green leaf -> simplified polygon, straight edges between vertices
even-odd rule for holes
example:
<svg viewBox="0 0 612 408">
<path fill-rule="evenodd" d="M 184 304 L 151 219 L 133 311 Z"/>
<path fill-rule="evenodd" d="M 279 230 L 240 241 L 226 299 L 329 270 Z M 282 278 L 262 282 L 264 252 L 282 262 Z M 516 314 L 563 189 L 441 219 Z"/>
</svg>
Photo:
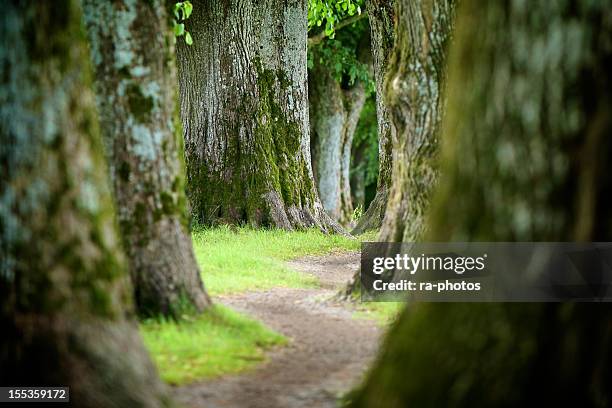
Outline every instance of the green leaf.
<svg viewBox="0 0 612 408">
<path fill-rule="evenodd" d="M 185 33 L 185 41 L 188 45 L 192 45 L 193 44 L 193 40 L 191 35 L 188 31 L 186 32 Z"/>
<path fill-rule="evenodd" d="M 182 36 L 185 32 L 185 27 L 183 23 L 179 23 L 181 24 L 177 24 L 174 26 L 174 30 L 175 36 Z"/>
<path fill-rule="evenodd" d="M 185 1 L 184 3 L 183 1 L 183 6 L 185 13 L 185 19 L 189 18 L 192 12 L 193 8 L 193 7 L 192 3 L 189 1 Z"/>
</svg>

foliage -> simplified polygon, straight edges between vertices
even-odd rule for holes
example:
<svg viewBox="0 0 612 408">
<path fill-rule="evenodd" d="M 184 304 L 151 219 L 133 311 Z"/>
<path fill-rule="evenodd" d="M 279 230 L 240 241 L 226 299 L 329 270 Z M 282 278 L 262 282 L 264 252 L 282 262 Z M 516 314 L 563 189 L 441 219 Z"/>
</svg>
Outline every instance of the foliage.
<svg viewBox="0 0 612 408">
<path fill-rule="evenodd" d="M 363 147 L 364 152 L 362 161 L 350 170 L 353 171 L 365 171 L 365 186 L 377 183 L 379 161 L 378 163 L 378 135 L 376 111 L 376 103 L 374 94 L 369 96 L 364 105 L 355 133 L 353 141 L 353 152 Z M 354 157 L 351 163 L 356 163 Z"/>
<path fill-rule="evenodd" d="M 340 21 L 347 17 L 353 16 L 356 14 L 361 14 L 361 10 L 364 0 L 309 0 L 308 9 L 308 29 L 316 27 L 321 27 L 324 23 L 324 29 L 326 36 L 333 39 L 335 35 L 335 25 Z"/>
<path fill-rule="evenodd" d="M 335 234 L 326 235 L 316 230 L 295 231 L 275 230 L 256 230 L 248 228 L 231 228 L 225 226 L 213 229 L 198 229 L 193 233 L 194 247 L 196 254 L 208 292 L 213 295 L 268 289 L 274 287 L 315 287 L 317 283 L 316 279 L 288 269 L 283 261 L 310 254 L 323 254 L 338 250 L 359 250 L 360 241 Z"/>
<path fill-rule="evenodd" d="M 358 205 L 353 211 L 353 213 L 351 219 L 352 222 L 355 223 L 363 216 L 363 211 L 364 213 L 363 207 L 360 205 Z"/>
<path fill-rule="evenodd" d="M 195 317 L 186 316 L 179 322 L 171 320 L 147 320 L 141 324 L 141 332 L 145 343 L 154 361 L 163 380 L 172 384 L 185 384 L 199 379 L 215 377 L 223 374 L 239 372 L 253 367 L 265 359 L 264 351 L 272 346 L 287 344 L 287 339 L 258 322 L 226 307 L 217 305 Z"/>
<path fill-rule="evenodd" d="M 175 18 L 173 22 L 173 27 L 174 33 L 176 37 L 184 36 L 186 44 L 191 45 L 193 44 L 193 40 L 191 35 L 185 28 L 184 21 L 189 18 L 191 14 L 193 9 L 193 4 L 189 1 L 184 1 L 175 3 L 173 9 L 173 13 Z"/>
<path fill-rule="evenodd" d="M 358 80 L 366 84 L 367 92 L 374 92 L 375 84 L 370 72 L 369 65 L 359 60 L 359 56 L 361 43 L 364 36 L 368 35 L 369 29 L 367 19 L 363 19 L 337 32 L 336 38 L 327 38 L 323 41 L 310 47 L 308 51 L 308 68 L 312 69 L 315 63 L 323 64 L 331 70 L 333 76 L 338 82 L 351 86 Z"/>
</svg>

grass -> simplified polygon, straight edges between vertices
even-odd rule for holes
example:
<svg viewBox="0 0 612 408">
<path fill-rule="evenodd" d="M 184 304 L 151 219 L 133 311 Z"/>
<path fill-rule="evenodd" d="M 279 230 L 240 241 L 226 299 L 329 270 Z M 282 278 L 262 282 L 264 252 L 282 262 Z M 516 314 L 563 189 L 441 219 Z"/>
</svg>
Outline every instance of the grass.
<svg viewBox="0 0 612 408">
<path fill-rule="evenodd" d="M 375 240 L 375 233 L 370 233 L 354 239 L 338 235 L 327 235 L 314 230 L 288 232 L 281 230 L 255 230 L 250 228 L 221 227 L 212 229 L 197 229 L 193 234 L 194 248 L 207 290 L 212 295 L 227 294 L 278 287 L 317 287 L 317 279 L 288 269 L 283 262 L 300 256 L 324 254 L 336 251 L 359 250 L 361 241 Z M 147 320 L 141 324 L 141 332 L 145 343 L 157 366 L 163 380 L 172 384 L 186 384 L 196 380 L 217 377 L 224 374 L 236 373 L 252 368 L 265 359 L 265 350 L 274 346 L 286 344 L 287 339 L 256 321 L 223 306 L 217 305 L 198 317 L 187 317 L 179 322 L 164 320 Z M 383 323 L 386 310 L 382 303 L 360 305 L 356 317 L 373 317 Z"/>
<path fill-rule="evenodd" d="M 248 228 L 238 228 L 221 227 L 212 229 L 199 229 L 193 232 L 194 247 L 197 259 L 202 271 L 202 276 L 208 291 L 211 295 L 237 293 L 254 290 L 261 290 L 277 287 L 315 287 L 318 283 L 316 279 L 291 270 L 284 265 L 284 261 L 306 255 L 326 254 L 336 250 L 360 250 L 360 240 L 337 235 L 327 235 L 315 230 L 296 231 L 272 230 L 256 230 Z"/>
<path fill-rule="evenodd" d="M 199 379 L 211 378 L 224 374 L 239 372 L 253 367 L 265 359 L 264 351 L 274 346 L 286 344 L 288 339 L 256 321 L 220 305 L 215 305 L 212 309 L 194 318 L 187 317 L 179 322 L 168 320 L 149 320 L 141 323 L 141 334 L 163 380 L 171 384 L 184 384 Z"/>
<path fill-rule="evenodd" d="M 358 304 L 356 312 L 352 315 L 356 318 L 373 319 L 381 326 L 386 326 L 394 320 L 405 306 L 405 302 L 366 302 Z"/>
</svg>

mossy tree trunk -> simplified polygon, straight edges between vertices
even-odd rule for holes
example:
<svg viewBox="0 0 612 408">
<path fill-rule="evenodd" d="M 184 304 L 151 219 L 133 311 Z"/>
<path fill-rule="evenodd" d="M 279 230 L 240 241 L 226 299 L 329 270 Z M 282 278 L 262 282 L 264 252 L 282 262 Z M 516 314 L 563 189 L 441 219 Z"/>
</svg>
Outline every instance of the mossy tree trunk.
<svg viewBox="0 0 612 408">
<path fill-rule="evenodd" d="M 429 207 L 430 197 L 437 180 L 436 162 L 437 157 L 439 129 L 443 112 L 447 46 L 452 32 L 454 13 L 454 1 L 446 0 L 397 2 L 398 23 L 396 31 L 396 44 L 390 60 L 385 85 L 385 101 L 393 130 L 393 157 L 391 182 L 385 215 L 378 240 L 385 242 L 408 242 L 417 240 L 423 232 L 425 214 Z"/>
<path fill-rule="evenodd" d="M 78 1 L 37 2 L 4 2 L 0 23 L 0 207 L 0 366 L 0 385 L 69 386 L 71 403 L 83 407 L 124 406 L 166 406 L 169 401 L 143 346 L 134 317 L 129 280 L 117 231 L 95 112 L 95 101 L 89 85 L 90 77 L 86 41 L 81 29 L 81 13 Z"/>
<path fill-rule="evenodd" d="M 391 184 L 393 128 L 391 126 L 389 112 L 384 101 L 384 83 L 388 66 L 388 62 L 394 45 L 394 0 L 366 0 L 366 7 L 370 29 L 374 76 L 376 83 L 376 104 L 379 151 L 379 168 L 376 195 L 352 232 L 358 234 L 381 227 L 386 208 L 389 188 Z"/>
<path fill-rule="evenodd" d="M 311 134 L 314 173 L 319 195 L 323 205 L 328 214 L 343 225 L 348 225 L 351 221 L 353 213 L 353 207 L 350 180 L 351 152 L 354 135 L 367 95 L 364 83 L 358 80 L 352 85 L 344 85 L 334 78 L 330 68 L 321 64 L 315 56 L 316 63 L 309 74 L 309 95 Z M 358 58 L 360 62 L 367 64 L 370 59 L 369 47 L 364 44 L 360 46 Z"/>
<path fill-rule="evenodd" d="M 177 317 L 187 309 L 202 311 L 210 302 L 202 282 L 194 254 L 189 230 L 185 195 L 182 132 L 178 115 L 177 83 L 174 59 L 174 40 L 164 1 L 158 0 L 147 2 L 128 0 L 109 2 L 84 0 L 84 10 L 96 76 L 95 81 L 102 133 L 106 149 L 124 246 L 128 255 L 137 308 L 141 316 L 166 315 Z"/>
<path fill-rule="evenodd" d="M 438 136 L 443 112 L 447 46 L 452 33 L 455 7 L 452 0 L 418 1 L 405 2 L 398 1 L 396 5 L 397 21 L 394 47 L 388 63 L 384 85 L 384 115 L 391 120 L 388 131 L 392 138 L 391 175 L 382 175 L 389 178 L 384 194 L 386 202 L 383 221 L 378 237 L 379 242 L 410 242 L 420 239 L 424 229 L 424 218 L 429 206 L 431 195 L 437 181 L 436 161 L 438 150 Z M 346 290 L 346 294 L 356 293 L 360 284 L 358 270 Z M 366 212 L 363 216 L 369 224 L 373 218 Z M 360 223 L 353 232 L 360 232 L 364 224 Z M 378 204 L 373 202 L 370 207 Z"/>
<path fill-rule="evenodd" d="M 306 56 L 307 42 L 307 0 L 295 0 L 286 2 L 238 0 L 219 2 L 199 0 L 193 2 L 194 10 L 186 25 L 194 40 L 193 47 L 180 43 L 177 49 L 181 100 L 181 113 L 184 129 L 187 169 L 187 189 L 193 215 L 201 223 L 247 223 L 254 226 L 271 226 L 289 229 L 315 226 L 324 231 L 340 231 L 341 227 L 326 214 L 315 190 L 310 153 Z"/>
<path fill-rule="evenodd" d="M 434 198 L 426 236 L 427 240 L 487 241 L 610 241 L 612 234 L 612 172 L 610 167 L 612 122 L 612 46 L 612 22 L 607 1 L 487 2 L 464 0 L 461 7 L 454 45 L 450 56 L 448 109 L 444 124 L 440 189 Z M 612 310 L 605 304 L 565 303 L 541 304 L 425 304 L 413 305 L 404 312 L 384 343 L 383 350 L 364 387 L 354 396 L 352 406 L 383 407 L 424 406 L 564 406 L 603 407 L 611 405 L 612 351 Z"/>
</svg>

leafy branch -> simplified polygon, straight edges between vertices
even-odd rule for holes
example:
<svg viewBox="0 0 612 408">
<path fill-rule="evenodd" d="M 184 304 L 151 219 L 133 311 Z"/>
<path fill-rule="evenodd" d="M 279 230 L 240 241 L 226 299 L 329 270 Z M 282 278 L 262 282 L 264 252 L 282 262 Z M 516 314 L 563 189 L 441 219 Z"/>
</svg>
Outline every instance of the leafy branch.
<svg viewBox="0 0 612 408">
<path fill-rule="evenodd" d="M 321 27 L 324 23 L 323 38 L 327 37 L 334 38 L 335 34 L 335 30 L 342 20 L 357 15 L 361 15 L 361 6 L 364 0 L 309 0 L 308 7 L 308 28 L 309 30 L 315 27 Z"/>
<path fill-rule="evenodd" d="M 357 14 L 348 18 L 344 19 L 334 26 L 334 33 L 342 28 L 350 25 L 366 17 L 367 17 L 367 13 L 363 12 L 361 14 Z M 330 37 L 325 30 L 319 32 L 316 34 L 308 37 L 308 45 L 314 45 L 319 43 L 325 39 L 325 38 Z"/>
<path fill-rule="evenodd" d="M 184 21 L 188 19 L 191 14 L 193 10 L 193 5 L 189 0 L 175 3 L 173 8 L 173 12 L 175 17 L 173 29 L 174 33 L 176 37 L 184 36 L 186 44 L 191 45 L 193 44 L 193 40 L 191 35 L 185 28 Z"/>
</svg>

